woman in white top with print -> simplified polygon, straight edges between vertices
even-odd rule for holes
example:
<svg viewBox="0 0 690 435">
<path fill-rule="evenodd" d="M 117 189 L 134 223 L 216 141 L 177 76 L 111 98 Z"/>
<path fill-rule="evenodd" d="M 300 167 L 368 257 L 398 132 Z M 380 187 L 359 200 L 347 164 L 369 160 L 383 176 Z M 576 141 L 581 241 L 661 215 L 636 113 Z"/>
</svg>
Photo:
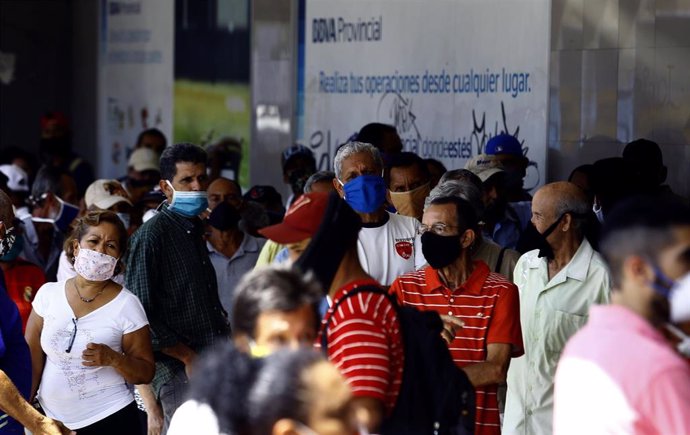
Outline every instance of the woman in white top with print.
<svg viewBox="0 0 690 435">
<path fill-rule="evenodd" d="M 26 338 L 31 350 L 33 374 L 32 397 L 38 392 L 38 400 L 48 416 L 64 422 L 66 426 L 82 435 L 97 434 L 134 434 L 140 432 L 140 425 L 131 388 L 133 384 L 145 384 L 151 381 L 155 369 L 147 318 L 139 299 L 110 278 L 122 268 L 120 260 L 127 247 L 127 232 L 117 215 L 109 211 L 93 211 L 77 221 L 74 231 L 65 244 L 68 259 L 73 262 L 78 275 L 65 281 L 45 284 L 37 294 L 26 330 Z"/>
</svg>

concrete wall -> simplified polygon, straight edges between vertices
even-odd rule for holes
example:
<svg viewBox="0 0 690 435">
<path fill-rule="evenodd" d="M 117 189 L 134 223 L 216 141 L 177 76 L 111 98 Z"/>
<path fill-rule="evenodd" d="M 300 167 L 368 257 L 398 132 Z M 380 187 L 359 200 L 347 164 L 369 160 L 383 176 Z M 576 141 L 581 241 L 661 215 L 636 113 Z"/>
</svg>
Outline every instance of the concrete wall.
<svg viewBox="0 0 690 435">
<path fill-rule="evenodd" d="M 690 195 L 690 144 L 690 1 L 656 0 L 552 0 L 552 17 L 550 78 L 548 178 L 552 180 L 567 178 L 571 170 L 580 164 L 589 163 L 601 158 L 620 155 L 626 143 L 643 136 L 660 143 L 669 172 L 667 181 L 676 192 L 686 196 Z"/>
<path fill-rule="evenodd" d="M 253 0 L 252 4 L 251 27 L 251 76 L 252 115 L 250 161 L 250 184 L 270 184 L 276 187 L 286 201 L 289 189 L 283 182 L 280 161 L 281 151 L 294 143 L 295 138 L 296 80 L 297 50 L 297 0 Z"/>
</svg>

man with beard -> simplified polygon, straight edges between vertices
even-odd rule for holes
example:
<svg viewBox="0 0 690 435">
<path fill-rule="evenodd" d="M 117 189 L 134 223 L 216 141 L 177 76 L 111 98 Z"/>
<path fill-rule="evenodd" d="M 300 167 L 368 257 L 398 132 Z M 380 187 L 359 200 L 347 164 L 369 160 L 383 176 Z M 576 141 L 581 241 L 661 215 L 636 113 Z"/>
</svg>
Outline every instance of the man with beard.
<svg viewBox="0 0 690 435">
<path fill-rule="evenodd" d="M 658 328 L 670 321 L 680 324 L 690 320 L 690 209 L 673 197 L 629 199 L 613 210 L 607 218 L 600 246 L 614 280 L 611 306 L 591 307 L 591 317 L 587 325 L 568 342 L 557 369 L 554 411 L 554 434 L 634 433 L 639 434 L 690 434 L 690 366 L 674 351 Z M 685 284 L 673 288 L 676 280 Z"/>
<path fill-rule="evenodd" d="M 482 182 L 483 194 L 483 200 L 485 207 L 483 218 L 484 225 L 483 229 L 484 235 L 503 247 L 510 249 L 516 249 L 523 232 L 529 222 L 530 208 L 530 202 L 508 203 L 507 175 L 500 163 L 494 156 L 479 154 L 467 163 L 466 168 L 479 177 Z"/>
<path fill-rule="evenodd" d="M 304 193 L 304 186 L 309 177 L 316 172 L 316 161 L 313 152 L 308 148 L 302 145 L 293 145 L 282 152 L 281 159 L 284 183 L 289 184 L 291 189 L 291 193 L 285 205 L 286 210 L 291 205 L 294 200 Z"/>
<path fill-rule="evenodd" d="M 583 234 L 583 230 L 589 208 L 587 199 L 583 191 L 573 183 L 557 182 L 543 186 L 535 195 L 532 206 L 532 223 L 540 240 L 540 248 L 528 252 L 519 259 L 514 272 L 514 279 L 520 293 L 520 314 L 526 355 L 513 361 L 508 372 L 507 382 L 508 386 L 503 429 L 503 434 L 538 435 L 552 433 L 553 385 L 557 362 L 567 340 L 586 323 L 591 305 L 609 303 L 610 280 L 606 266 L 599 254 L 595 252 Z"/>
<path fill-rule="evenodd" d="M 520 321 L 519 297 L 516 287 L 501 275 L 492 272 L 482 260 L 472 261 L 471 248 L 477 239 L 477 218 L 471 203 L 456 196 L 433 198 L 425 210 L 420 228 L 423 253 L 430 265 L 421 270 L 403 275 L 396 279 L 390 290 L 402 304 L 409 305 L 421 310 L 433 310 L 440 314 L 444 322 L 443 337 L 448 343 L 451 354 L 457 366 L 463 369 L 476 389 L 476 418 L 475 433 L 479 435 L 500 434 L 499 406 L 497 396 L 498 385 L 504 383 L 511 358 L 522 355 L 523 350 Z"/>
</svg>

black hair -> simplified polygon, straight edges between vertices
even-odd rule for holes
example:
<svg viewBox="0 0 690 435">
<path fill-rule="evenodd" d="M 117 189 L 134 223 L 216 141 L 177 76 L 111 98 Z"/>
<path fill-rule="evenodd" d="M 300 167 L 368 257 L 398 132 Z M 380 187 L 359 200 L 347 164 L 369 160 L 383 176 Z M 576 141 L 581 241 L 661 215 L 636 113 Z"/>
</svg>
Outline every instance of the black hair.
<svg viewBox="0 0 690 435">
<path fill-rule="evenodd" d="M 638 139 L 627 144 L 623 151 L 622 156 L 627 169 L 631 175 L 631 179 L 634 191 L 641 193 L 651 193 L 666 180 L 667 174 L 667 169 L 663 163 L 663 155 L 661 149 L 657 143 L 647 139 Z"/>
<path fill-rule="evenodd" d="M 263 363 L 262 359 L 254 359 L 236 349 L 231 342 L 225 342 L 201 356 L 195 366 L 190 382 L 188 397 L 199 402 L 210 406 L 217 418 L 220 432 L 230 435 L 250 434 L 250 426 L 248 422 L 249 412 L 249 404 L 247 398 Z"/>
<path fill-rule="evenodd" d="M 690 208 L 679 199 L 669 196 L 637 196 L 625 200 L 612 209 L 606 217 L 602 230 L 600 245 L 601 252 L 607 262 L 614 282 L 620 285 L 624 260 L 633 255 L 639 255 L 653 262 L 657 261 L 660 253 L 675 241 L 674 227 L 683 226 L 690 226 Z"/>
<path fill-rule="evenodd" d="M 455 196 L 450 197 L 442 197 L 431 200 L 430 205 L 440 205 L 453 204 L 456 208 L 457 223 L 460 234 L 467 229 L 471 229 L 476 232 L 478 228 L 478 220 L 476 212 L 474 208 L 470 202 L 462 198 Z"/>
<path fill-rule="evenodd" d="M 180 143 L 164 149 L 160 159 L 160 169 L 161 179 L 172 181 L 176 173 L 176 164 L 181 162 L 206 165 L 207 161 L 207 155 L 204 149 L 192 143 Z"/>
<path fill-rule="evenodd" d="M 302 349 L 304 350 L 292 351 L 287 350 L 276 352 L 265 359 L 263 368 L 257 377 L 249 396 L 249 404 L 250 412 L 249 419 L 253 435 L 270 435 L 276 422 L 285 418 L 295 420 L 305 425 L 308 424 L 309 409 L 312 404 L 307 389 L 305 371 L 319 362 L 323 361 L 323 357 L 312 349 Z"/>
<path fill-rule="evenodd" d="M 136 145 L 138 148 L 142 141 L 145 136 L 153 136 L 163 140 L 164 148 L 167 147 L 167 139 L 165 135 L 164 135 L 162 131 L 156 128 L 150 128 L 143 131 L 137 136 Z"/>
<path fill-rule="evenodd" d="M 586 175 L 590 180 L 590 183 L 592 177 L 594 173 L 594 165 L 590 164 L 583 164 L 573 169 L 570 174 L 568 178 L 569 183 L 571 181 L 575 173 L 582 173 Z"/>
<path fill-rule="evenodd" d="M 70 176 L 72 175 L 60 168 L 52 166 L 45 166 L 45 165 L 40 168 L 32 185 L 31 195 L 34 200 L 39 200 L 41 195 L 48 192 L 51 192 L 60 197 L 63 195 L 62 183 L 61 177 L 64 175 Z"/>
<path fill-rule="evenodd" d="M 385 175 L 387 185 L 390 183 L 390 173 L 393 168 L 407 168 L 415 165 L 419 168 L 420 172 L 427 181 L 430 179 L 430 174 L 426 164 L 423 159 L 416 154 L 411 152 L 399 152 L 401 153 L 392 154 L 386 166 Z"/>
<path fill-rule="evenodd" d="M 602 208 L 605 216 L 612 209 L 614 205 L 632 194 L 632 177 L 628 168 L 622 157 L 610 157 L 595 161 L 593 165 L 593 172 L 591 178 L 591 185 L 592 191 L 596 196 Z"/>
<path fill-rule="evenodd" d="M 371 144 L 378 149 L 381 150 L 383 145 L 384 138 L 386 133 L 392 133 L 397 134 L 397 131 L 395 127 L 391 125 L 379 123 L 369 123 L 361 128 L 357 135 L 357 141 Z"/>
<path fill-rule="evenodd" d="M 244 334 L 253 339 L 257 322 L 261 313 L 272 311 L 287 312 L 294 311 L 306 305 L 313 305 L 315 312 L 315 329 L 318 329 L 319 316 L 316 312 L 316 305 L 321 299 L 323 292 L 319 286 L 310 274 L 305 275 L 295 270 L 283 267 L 270 266 L 256 269 L 245 275 L 238 285 L 235 291 L 232 316 L 232 329 L 234 334 Z"/>
</svg>

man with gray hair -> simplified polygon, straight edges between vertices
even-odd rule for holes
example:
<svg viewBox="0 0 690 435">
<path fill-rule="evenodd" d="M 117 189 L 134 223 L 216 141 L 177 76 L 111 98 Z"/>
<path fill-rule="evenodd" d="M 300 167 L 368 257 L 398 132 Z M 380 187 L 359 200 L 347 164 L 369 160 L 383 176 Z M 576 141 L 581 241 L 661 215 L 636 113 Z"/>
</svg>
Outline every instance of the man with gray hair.
<svg viewBox="0 0 690 435">
<path fill-rule="evenodd" d="M 304 193 L 319 192 L 329 193 L 335 190 L 334 189 L 333 182 L 335 178 L 335 174 L 331 171 L 318 171 L 310 176 L 307 180 L 304 187 Z"/>
<path fill-rule="evenodd" d="M 420 222 L 415 218 L 389 213 L 386 209 L 387 188 L 383 176 L 383 162 L 379 151 L 371 144 L 360 142 L 349 142 L 339 147 L 334 160 L 335 178 L 332 183 L 338 193 L 359 215 L 362 220 L 363 226 L 359 234 L 357 248 L 360 261 L 365 271 L 384 286 L 388 286 L 400 275 L 413 271 L 424 263 L 418 238 L 416 234 Z"/>
<path fill-rule="evenodd" d="M 531 221 L 541 248 L 527 252 L 519 259 L 514 272 L 515 282 L 519 289 L 520 297 L 520 313 L 525 351 L 525 355 L 514 360 L 510 367 L 507 380 L 508 388 L 503 430 L 503 434 L 552 434 L 554 378 L 558 361 L 567 340 L 585 325 L 591 305 L 609 303 L 610 283 L 609 274 L 603 260 L 584 237 L 584 225 L 589 207 L 587 198 L 581 189 L 569 182 L 556 182 L 544 186 L 536 192 L 533 200 Z"/>
</svg>

